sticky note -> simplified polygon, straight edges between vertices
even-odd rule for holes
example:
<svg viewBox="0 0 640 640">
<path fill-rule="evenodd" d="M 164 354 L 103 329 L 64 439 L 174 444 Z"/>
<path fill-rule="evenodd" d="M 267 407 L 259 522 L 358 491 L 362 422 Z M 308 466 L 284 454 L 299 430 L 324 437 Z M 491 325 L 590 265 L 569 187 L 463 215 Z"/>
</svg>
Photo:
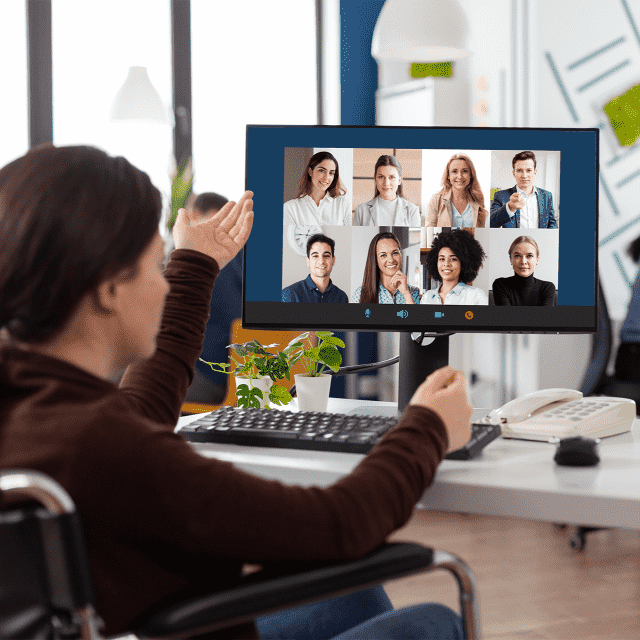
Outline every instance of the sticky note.
<svg viewBox="0 0 640 640">
<path fill-rule="evenodd" d="M 635 85 L 623 94 L 613 99 L 604 106 L 604 110 L 610 121 L 616 136 L 622 146 L 628 146 L 633 145 L 640 136 L 640 85 Z"/>
<path fill-rule="evenodd" d="M 452 77 L 452 62 L 439 62 L 437 63 L 411 63 L 411 76 L 414 78 L 422 78 L 430 76 L 439 77 Z"/>
</svg>

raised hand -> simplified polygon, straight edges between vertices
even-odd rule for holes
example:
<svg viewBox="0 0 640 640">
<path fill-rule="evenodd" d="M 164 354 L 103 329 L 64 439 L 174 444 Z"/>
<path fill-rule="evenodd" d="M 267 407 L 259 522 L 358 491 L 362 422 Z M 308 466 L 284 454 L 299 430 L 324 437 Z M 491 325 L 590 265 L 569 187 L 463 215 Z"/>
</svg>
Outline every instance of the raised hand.
<svg viewBox="0 0 640 640">
<path fill-rule="evenodd" d="M 509 202 L 509 209 L 514 212 L 519 209 L 521 209 L 525 206 L 526 202 L 523 196 L 518 192 L 516 192 L 511 195 Z"/>
<path fill-rule="evenodd" d="M 173 233 L 176 249 L 190 249 L 198 251 L 216 260 L 221 271 L 225 266 L 235 257 L 245 244 L 250 234 L 253 220 L 253 195 L 252 191 L 246 191 L 237 203 L 231 201 L 226 204 L 217 212 L 203 218 L 185 209 L 180 209 L 173 229 Z"/>
</svg>

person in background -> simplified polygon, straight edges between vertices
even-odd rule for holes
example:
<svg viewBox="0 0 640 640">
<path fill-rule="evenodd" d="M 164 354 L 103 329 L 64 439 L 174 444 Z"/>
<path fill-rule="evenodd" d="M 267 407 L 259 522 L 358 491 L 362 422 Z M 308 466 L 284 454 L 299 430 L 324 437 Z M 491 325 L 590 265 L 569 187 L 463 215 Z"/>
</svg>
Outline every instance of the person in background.
<svg viewBox="0 0 640 640">
<path fill-rule="evenodd" d="M 307 263 L 310 273 L 305 279 L 288 286 L 282 290 L 282 302 L 340 303 L 348 303 L 348 295 L 334 284 L 333 284 L 330 277 L 336 262 L 334 240 L 322 234 L 316 234 L 308 238 L 306 250 L 307 254 Z"/>
<path fill-rule="evenodd" d="M 484 207 L 484 195 L 480 186 L 474 164 L 466 154 L 457 153 L 450 158 L 445 168 L 441 182 L 442 190 L 432 196 L 428 204 L 425 227 L 452 227 L 459 228 L 484 227 L 486 223 L 487 211 Z"/>
<path fill-rule="evenodd" d="M 311 156 L 300 178 L 297 197 L 284 203 L 284 225 L 351 225 L 351 201 L 347 196 L 347 191 L 339 176 L 339 167 L 337 159 L 328 151 L 322 151 Z"/>
<path fill-rule="evenodd" d="M 482 289 L 467 284 L 475 280 L 486 256 L 481 244 L 468 232 L 464 230 L 450 230 L 439 233 L 435 238 L 428 254 L 426 266 L 429 276 L 440 283 L 424 293 L 420 303 L 425 304 L 488 305 L 488 297 Z"/>
<path fill-rule="evenodd" d="M 420 299 L 419 294 L 419 288 L 407 284 L 407 275 L 401 272 L 402 258 L 402 249 L 399 241 L 395 234 L 385 231 L 377 234 L 372 240 L 369 247 L 365 265 L 362 285 L 358 287 L 354 293 L 352 301 L 356 303 L 407 304 L 418 304 Z"/>
<path fill-rule="evenodd" d="M 539 248 L 536 240 L 529 236 L 519 236 L 512 243 L 509 249 L 509 258 L 514 272 L 513 276 L 506 278 L 498 278 L 493 283 L 492 288 L 495 305 L 508 306 L 554 306 L 556 286 L 551 282 L 539 280 L 534 277 L 534 272 L 540 258 Z"/>
<path fill-rule="evenodd" d="M 374 198 L 356 207 L 353 219 L 353 225 L 364 226 L 400 226 L 421 227 L 420 213 L 417 206 L 409 202 L 403 197 L 402 176 L 402 167 L 394 155 L 381 155 L 376 162 L 374 172 L 375 187 Z"/>
<path fill-rule="evenodd" d="M 201 358 L 209 362 L 225 362 L 228 358 L 227 345 L 231 343 L 231 328 L 234 321 L 241 317 L 242 299 L 243 255 L 240 251 L 220 272 L 211 296 L 209 319 L 207 321 Z M 221 404 L 227 395 L 228 376 L 214 371 L 209 366 L 198 360 L 195 365 L 194 377 L 185 397 L 186 402 L 210 404 Z M 193 225 L 204 221 L 208 215 L 217 213 L 228 201 L 227 197 L 211 192 L 204 192 L 195 197 L 190 209 L 195 213 Z"/>
<path fill-rule="evenodd" d="M 495 192 L 491 206 L 490 223 L 491 228 L 528 228 L 557 229 L 558 225 L 554 213 L 552 196 L 550 192 L 535 186 L 535 179 L 537 172 L 537 163 L 535 155 L 532 151 L 522 151 L 514 156 L 512 160 L 512 170 L 516 183 L 515 187 Z"/>
<path fill-rule="evenodd" d="M 217 592 L 235 584 L 246 561 L 269 568 L 273 563 L 360 558 L 381 545 L 392 532 L 405 525 L 447 451 L 458 449 L 469 440 L 471 412 L 464 375 L 446 366 L 429 376 L 419 387 L 399 421 L 350 473 L 326 488 L 291 486 L 247 473 L 229 463 L 202 456 L 174 430 L 202 345 L 212 287 L 218 274 L 242 249 L 254 223 L 251 191 L 196 225 L 193 213 L 180 209 L 173 230 L 175 246 L 165 267 L 163 242 L 158 230 L 163 200 L 147 175 L 121 157 L 112 157 L 90 146 L 39 146 L 0 169 L 0 298 L 0 468 L 32 469 L 50 475 L 69 493 L 81 517 L 99 613 L 108 636 L 125 633 L 133 621 L 169 598 Z M 381 587 L 273 616 L 212 634 L 209 638 L 326 637 L 383 639 L 401 636 L 461 640 L 460 617 L 443 605 L 425 605 L 394 611 Z"/>
<path fill-rule="evenodd" d="M 632 287 L 632 292 L 627 314 L 623 323 L 620 335 L 621 341 L 616 355 L 615 366 L 615 377 L 621 380 L 636 382 L 640 384 L 640 273 L 639 271 Z M 636 263 L 640 260 L 640 236 L 629 245 L 629 254 Z"/>
</svg>

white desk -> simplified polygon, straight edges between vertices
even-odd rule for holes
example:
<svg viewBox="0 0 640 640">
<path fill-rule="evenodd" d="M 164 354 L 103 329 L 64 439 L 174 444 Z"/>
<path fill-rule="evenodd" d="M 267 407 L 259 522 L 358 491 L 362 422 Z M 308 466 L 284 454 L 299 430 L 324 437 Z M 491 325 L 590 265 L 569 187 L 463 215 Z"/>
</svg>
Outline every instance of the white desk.
<svg viewBox="0 0 640 640">
<path fill-rule="evenodd" d="M 423 495 L 417 506 L 424 509 L 523 518 L 541 521 L 640 529 L 640 420 L 636 420 L 631 433 L 602 439 L 599 449 L 601 461 L 597 467 L 560 467 L 553 462 L 555 446 L 547 443 L 499 439 L 487 446 L 480 457 L 471 461 L 443 461 L 432 485 Z M 328 486 L 353 469 L 363 456 L 358 454 L 277 449 L 194 443 L 193 445 L 202 455 L 232 462 L 240 468 L 258 475 L 304 486 Z M 329 410 L 344 413 L 354 410 L 362 413 L 366 407 L 375 413 L 393 411 L 393 403 L 330 399 Z M 178 428 L 194 420 L 199 416 L 190 416 L 179 419 Z M 486 414 L 487 410 L 479 410 L 474 419 Z"/>
</svg>

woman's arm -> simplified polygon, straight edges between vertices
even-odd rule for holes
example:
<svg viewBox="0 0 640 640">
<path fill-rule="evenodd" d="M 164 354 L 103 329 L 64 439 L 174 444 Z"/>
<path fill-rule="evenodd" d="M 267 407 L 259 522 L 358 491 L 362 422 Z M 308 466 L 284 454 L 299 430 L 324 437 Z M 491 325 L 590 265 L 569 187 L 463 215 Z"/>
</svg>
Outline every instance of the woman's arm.
<svg viewBox="0 0 640 640">
<path fill-rule="evenodd" d="M 433 227 L 437 226 L 438 210 L 436 209 L 439 199 L 438 194 L 434 194 L 431 198 L 428 204 L 426 215 L 426 227 Z"/>
<path fill-rule="evenodd" d="M 555 302 L 555 295 L 556 291 L 555 286 L 552 282 L 544 281 L 541 285 L 541 301 L 540 306 L 553 306 Z"/>
<path fill-rule="evenodd" d="M 498 279 L 493 282 L 492 288 L 494 300 L 494 304 L 497 306 L 512 306 L 508 295 L 508 288 L 500 281 L 504 279 Z"/>
<path fill-rule="evenodd" d="M 152 356 L 128 368 L 120 384 L 120 390 L 132 410 L 160 424 L 175 425 L 188 388 L 192 380 L 195 363 L 202 350 L 206 324 L 209 314 L 212 287 L 220 269 L 234 258 L 248 239 L 253 219 L 251 192 L 246 192 L 238 203 L 231 202 L 196 226 L 192 227 L 190 214 L 183 209 L 179 212 L 174 229 L 176 247 L 165 270 L 165 277 L 171 286 L 165 302 L 161 327 L 156 340 L 156 350 Z"/>
</svg>

